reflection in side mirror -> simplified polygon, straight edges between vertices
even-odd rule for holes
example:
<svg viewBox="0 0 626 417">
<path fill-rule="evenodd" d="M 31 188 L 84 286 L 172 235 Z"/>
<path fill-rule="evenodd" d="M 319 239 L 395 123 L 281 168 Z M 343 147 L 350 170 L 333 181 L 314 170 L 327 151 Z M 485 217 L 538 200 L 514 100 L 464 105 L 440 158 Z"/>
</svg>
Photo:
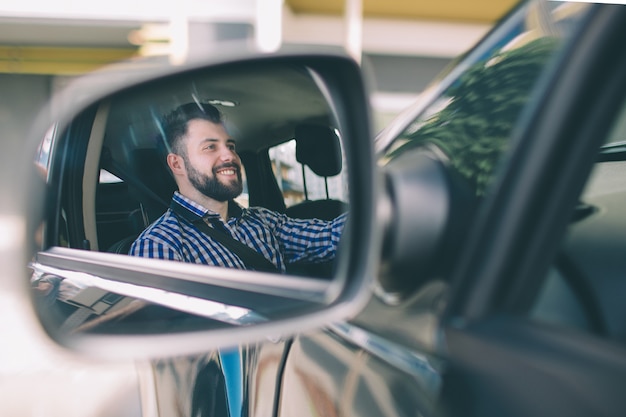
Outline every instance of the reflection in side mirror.
<svg viewBox="0 0 626 417">
<path fill-rule="evenodd" d="M 98 97 L 57 124 L 54 137 L 47 139 L 47 153 L 38 155 L 38 166 L 46 169 L 47 188 L 42 251 L 31 261 L 33 298 L 45 328 L 54 339 L 67 346 L 110 355 L 100 340 L 111 335 L 124 336 L 117 343 L 129 343 L 128 356 L 163 355 L 151 340 L 171 334 L 195 334 L 188 342 L 169 346 L 176 355 L 232 343 L 261 334 L 290 332 L 355 313 L 368 297 L 364 284 L 371 277 L 375 259 L 373 155 L 367 120 L 367 107 L 358 67 L 344 56 L 291 57 L 249 59 L 205 68 L 174 69 L 171 75 L 146 78 L 136 85 Z M 324 177 L 341 174 L 350 192 L 349 201 L 324 200 L 308 201 L 302 186 L 290 176 L 290 169 L 300 168 L 302 162 L 303 181 L 320 171 Z M 342 145 L 306 136 L 306 147 L 317 154 L 312 172 L 306 165 L 309 158 L 294 154 L 269 157 L 268 148 L 298 139 L 302 126 L 320 127 L 320 131 L 341 133 Z M 319 213 L 289 218 L 285 200 L 319 207 Z M 323 169 L 325 152 L 332 167 Z M 330 212 L 332 220 L 315 219 Z"/>
</svg>

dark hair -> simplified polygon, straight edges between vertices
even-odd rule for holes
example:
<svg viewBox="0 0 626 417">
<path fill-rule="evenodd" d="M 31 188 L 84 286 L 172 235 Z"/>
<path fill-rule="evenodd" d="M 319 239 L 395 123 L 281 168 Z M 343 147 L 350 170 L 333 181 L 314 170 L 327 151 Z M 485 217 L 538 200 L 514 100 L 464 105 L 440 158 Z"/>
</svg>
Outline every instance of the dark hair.
<svg viewBox="0 0 626 417">
<path fill-rule="evenodd" d="M 161 125 L 163 140 L 162 140 L 164 147 L 163 152 L 165 156 L 170 152 L 180 155 L 185 155 L 184 147 L 181 146 L 181 138 L 186 135 L 188 128 L 188 122 L 195 119 L 202 119 L 217 124 L 222 124 L 223 122 L 221 113 L 215 106 L 205 103 L 192 102 L 179 106 L 162 118 Z"/>
</svg>

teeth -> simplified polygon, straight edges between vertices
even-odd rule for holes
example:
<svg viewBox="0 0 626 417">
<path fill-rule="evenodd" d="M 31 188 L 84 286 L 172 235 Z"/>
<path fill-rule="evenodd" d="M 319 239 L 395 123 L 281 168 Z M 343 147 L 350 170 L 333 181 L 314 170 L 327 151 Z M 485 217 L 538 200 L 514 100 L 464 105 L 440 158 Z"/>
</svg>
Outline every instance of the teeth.
<svg viewBox="0 0 626 417">
<path fill-rule="evenodd" d="M 226 175 L 233 175 L 235 174 L 235 170 L 229 169 L 227 170 L 221 170 L 220 173 Z"/>
</svg>

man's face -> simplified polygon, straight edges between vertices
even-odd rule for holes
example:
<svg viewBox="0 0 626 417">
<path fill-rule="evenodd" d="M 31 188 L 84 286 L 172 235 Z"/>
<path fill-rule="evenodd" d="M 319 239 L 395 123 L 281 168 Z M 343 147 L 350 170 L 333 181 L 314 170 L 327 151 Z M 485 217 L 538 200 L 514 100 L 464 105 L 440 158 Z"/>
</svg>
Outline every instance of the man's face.
<svg viewBox="0 0 626 417">
<path fill-rule="evenodd" d="M 218 201 L 226 201 L 236 197 L 242 193 L 241 163 L 239 157 L 235 151 L 235 142 L 227 133 L 222 124 L 216 124 L 200 119 L 193 119 L 188 124 L 188 131 L 184 143 L 187 155 L 183 155 L 187 176 L 193 187 L 206 196 Z"/>
</svg>

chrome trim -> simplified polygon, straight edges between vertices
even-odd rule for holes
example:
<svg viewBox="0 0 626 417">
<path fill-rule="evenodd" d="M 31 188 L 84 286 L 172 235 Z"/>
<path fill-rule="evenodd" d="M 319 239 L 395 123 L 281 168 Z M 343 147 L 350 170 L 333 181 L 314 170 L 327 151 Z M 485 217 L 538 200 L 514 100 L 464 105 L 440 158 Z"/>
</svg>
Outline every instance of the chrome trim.
<svg viewBox="0 0 626 417">
<path fill-rule="evenodd" d="M 116 254 L 73 249 L 60 247 L 53 247 L 37 254 L 37 260 L 40 264 L 65 270 L 80 271 L 107 279 L 143 286 L 147 282 L 155 282 L 150 277 L 161 279 L 166 278 L 168 282 L 185 281 L 256 293 L 266 295 L 306 301 L 312 303 L 328 303 L 334 298 L 341 284 L 313 278 L 301 277 L 296 278 L 272 273 L 258 272 L 157 259 L 152 259 Z"/>
<path fill-rule="evenodd" d="M 356 326 L 344 322 L 342 323 L 334 323 L 328 326 L 329 330 L 374 356 L 406 372 L 417 376 L 422 388 L 428 391 L 429 395 L 435 396 L 439 393 L 442 383 L 442 374 L 443 362 L 409 349 Z"/>
<path fill-rule="evenodd" d="M 134 364 L 138 380 L 138 385 L 141 401 L 141 417 L 159 417 L 158 396 L 157 388 L 155 383 L 156 375 L 152 366 L 151 363 L 144 361 L 136 361 Z"/>
</svg>

